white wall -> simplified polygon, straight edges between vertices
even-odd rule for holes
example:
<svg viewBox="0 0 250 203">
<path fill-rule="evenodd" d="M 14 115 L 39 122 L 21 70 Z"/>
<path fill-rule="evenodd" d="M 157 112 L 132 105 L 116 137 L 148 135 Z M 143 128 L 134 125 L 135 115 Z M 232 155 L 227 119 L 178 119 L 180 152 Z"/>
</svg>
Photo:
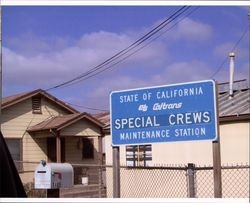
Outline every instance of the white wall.
<svg viewBox="0 0 250 203">
<path fill-rule="evenodd" d="M 162 143 L 152 144 L 152 163 L 157 165 L 159 164 L 170 165 L 175 164 L 179 165 L 182 164 L 193 163 L 199 166 L 209 165 L 213 165 L 212 146 L 212 141 L 190 141 L 188 142 L 180 142 Z M 249 133 L 250 123 L 246 121 L 244 122 L 237 122 L 233 123 L 221 124 L 219 128 L 220 130 L 221 156 L 221 160 L 222 164 L 234 164 L 249 163 Z M 111 137 L 109 134 L 105 138 L 106 164 L 112 164 L 112 156 Z M 120 157 L 121 165 L 126 165 L 126 159 L 125 146 L 120 146 Z"/>
</svg>

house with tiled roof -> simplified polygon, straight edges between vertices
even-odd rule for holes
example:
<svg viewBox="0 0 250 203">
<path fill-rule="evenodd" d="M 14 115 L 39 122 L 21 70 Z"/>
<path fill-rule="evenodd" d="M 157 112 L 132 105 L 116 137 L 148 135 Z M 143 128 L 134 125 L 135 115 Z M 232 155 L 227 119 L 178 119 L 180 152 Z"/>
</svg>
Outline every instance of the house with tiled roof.
<svg viewBox="0 0 250 203">
<path fill-rule="evenodd" d="M 47 162 L 68 162 L 74 164 L 98 164 L 102 163 L 102 147 L 103 129 L 104 123 L 99 120 L 95 117 L 87 113 L 80 113 L 75 109 L 43 90 L 39 89 L 33 91 L 2 98 L 2 107 L 1 128 L 2 132 L 13 158 L 16 162 L 21 178 L 24 183 L 33 181 L 35 164 L 23 164 L 23 162 L 32 162 L 39 163 L 40 160 L 44 160 Z M 80 182 L 77 178 L 77 174 L 75 174 L 75 183 Z"/>
</svg>

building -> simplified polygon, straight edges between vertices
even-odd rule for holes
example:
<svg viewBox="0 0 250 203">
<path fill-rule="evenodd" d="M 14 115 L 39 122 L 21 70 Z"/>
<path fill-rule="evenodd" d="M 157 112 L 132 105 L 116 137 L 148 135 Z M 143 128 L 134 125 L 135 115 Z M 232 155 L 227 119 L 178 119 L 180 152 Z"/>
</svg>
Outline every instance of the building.
<svg viewBox="0 0 250 203">
<path fill-rule="evenodd" d="M 193 165 L 197 167 L 213 167 L 213 141 L 189 141 L 187 142 L 153 143 L 145 145 L 123 145 L 119 146 L 120 156 L 120 163 L 122 170 L 120 177 L 121 179 L 120 191 L 123 197 L 163 197 L 165 191 L 169 189 L 168 198 L 185 197 L 185 189 L 182 194 L 178 189 L 186 186 L 186 174 L 178 170 L 174 173 L 173 171 L 168 173 L 163 168 L 170 168 L 174 166 L 179 169 L 182 167 L 184 168 L 189 165 Z M 218 85 L 219 92 L 218 97 L 219 120 L 221 166 L 236 166 L 245 165 L 247 168 L 238 176 L 242 178 L 239 182 L 237 175 L 224 172 L 222 183 L 223 197 L 248 197 L 249 193 L 249 162 L 250 158 L 249 154 L 250 132 L 250 89 L 245 80 L 234 82 L 234 91 L 232 96 L 230 97 L 228 89 L 228 83 Z M 202 181 L 202 173 L 198 173 L 196 185 L 197 191 L 199 197 L 213 197 L 214 182 L 212 173 L 208 173 Z M 110 132 L 110 123 L 108 120 L 104 128 L 106 134 L 105 139 L 106 164 L 111 165 L 113 164 L 112 144 Z M 106 172 L 107 177 L 112 183 L 113 175 L 112 170 L 108 169 Z M 107 183 L 107 194 L 113 194 L 113 186 Z M 163 167 L 161 171 L 152 170 L 154 167 L 142 169 L 146 166 L 150 166 Z M 202 193 L 205 186 L 213 192 Z M 240 196 L 237 194 L 232 194 L 232 191 L 240 191 Z M 130 166 L 140 166 L 137 170 Z"/>
<path fill-rule="evenodd" d="M 218 104 L 219 106 L 219 127 L 220 137 L 221 159 L 221 164 L 234 164 L 245 163 L 249 164 L 249 151 L 250 117 L 250 89 L 245 80 L 244 80 L 234 82 L 234 94 L 232 98 L 229 98 L 228 83 L 219 84 Z M 196 165 L 213 165 L 212 146 L 212 142 L 207 141 L 195 142 L 197 141 L 190 142 L 161 143 L 144 145 L 128 146 L 120 145 L 120 159 L 121 165 L 128 166 L 142 166 L 165 165 L 170 165 L 174 164 L 179 165 L 193 163 Z M 109 122 L 106 118 L 106 127 L 104 128 L 107 135 L 105 136 L 106 158 L 106 164 L 112 164 L 112 148 Z"/>
<path fill-rule="evenodd" d="M 25 164 L 22 162 L 34 162 L 38 164 L 42 159 L 48 162 L 68 162 L 74 164 L 98 164 L 102 163 L 102 151 L 103 123 L 88 113 L 80 113 L 75 109 L 43 90 L 39 89 L 33 91 L 7 97 L 2 99 L 2 119 L 1 126 L 2 132 L 14 160 L 16 161 L 18 170 L 23 183 L 33 182 L 33 180 L 36 164 Z M 79 183 L 82 175 L 80 171 L 75 168 L 75 184 Z M 89 180 L 90 184 L 94 180 Z"/>
<path fill-rule="evenodd" d="M 111 141 L 109 113 L 102 113 L 91 115 L 87 113 L 81 113 L 41 89 L 30 92 L 16 95 L 4 98 L 2 104 L 2 131 L 14 159 L 20 161 L 17 165 L 23 183 L 32 182 L 34 170 L 36 165 L 25 165 L 21 161 L 37 162 L 44 159 L 48 162 L 69 162 L 73 164 L 101 164 L 105 158 L 106 165 L 112 165 L 112 146 Z M 245 80 L 234 82 L 234 91 L 232 97 L 229 96 L 228 83 L 219 84 L 218 88 L 220 144 L 221 154 L 221 165 L 227 164 L 231 165 L 244 164 L 249 165 L 250 103 L 250 89 Z M 213 162 L 212 141 L 206 141 L 198 142 L 194 141 L 190 142 L 166 143 L 159 143 L 143 145 L 127 146 L 120 146 L 120 165 L 125 166 L 186 165 L 191 162 L 197 166 L 212 166 Z M 121 176 L 122 192 L 133 198 L 132 192 L 136 190 L 137 186 L 128 186 L 131 179 L 135 180 L 139 180 L 140 172 L 136 173 L 126 167 Z M 147 184 L 154 181 L 153 171 L 149 170 L 148 175 L 149 179 L 144 178 L 140 180 L 140 192 L 145 192 L 149 190 L 154 190 L 156 196 L 160 194 L 161 186 L 158 191 Z M 107 194 L 112 194 L 112 170 L 109 166 L 105 171 L 107 184 Z M 81 168 L 74 168 L 75 184 L 80 183 L 80 178 L 83 176 Z M 245 180 L 249 180 L 249 172 L 243 176 Z M 88 183 L 95 183 L 94 178 Z M 165 184 L 169 184 L 165 179 Z"/>
</svg>

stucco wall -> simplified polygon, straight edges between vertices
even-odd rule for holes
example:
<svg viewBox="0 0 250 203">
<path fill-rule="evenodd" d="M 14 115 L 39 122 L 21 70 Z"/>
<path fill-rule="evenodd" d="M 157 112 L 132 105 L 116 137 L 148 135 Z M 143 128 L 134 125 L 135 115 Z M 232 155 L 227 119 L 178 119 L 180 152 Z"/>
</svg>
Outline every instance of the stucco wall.
<svg viewBox="0 0 250 203">
<path fill-rule="evenodd" d="M 197 165 L 213 165 L 212 146 L 212 141 L 190 141 L 188 142 L 162 143 L 152 144 L 152 164 L 162 164 L 166 165 L 173 164 L 182 164 L 193 163 Z M 249 133 L 250 123 L 246 121 L 243 122 L 227 123 L 219 125 L 220 132 L 221 154 L 221 160 L 222 164 L 232 164 L 249 163 Z M 105 137 L 106 161 L 107 165 L 112 163 L 112 157 L 111 136 L 109 135 Z M 120 146 L 120 160 L 122 165 L 126 165 L 126 159 L 125 146 Z"/>
</svg>

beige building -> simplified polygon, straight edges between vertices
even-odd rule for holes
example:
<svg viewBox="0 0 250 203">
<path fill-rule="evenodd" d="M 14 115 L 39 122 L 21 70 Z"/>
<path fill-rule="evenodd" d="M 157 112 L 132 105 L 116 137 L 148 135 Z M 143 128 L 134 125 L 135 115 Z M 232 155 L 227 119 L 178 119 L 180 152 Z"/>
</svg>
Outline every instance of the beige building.
<svg viewBox="0 0 250 203">
<path fill-rule="evenodd" d="M 87 113 L 81 113 L 43 90 L 39 89 L 34 91 L 3 98 L 2 103 L 2 122 L 1 124 L 2 132 L 14 160 L 18 161 L 17 166 L 23 183 L 32 182 L 34 175 L 34 170 L 37 165 L 33 164 L 23 164 L 22 161 L 39 163 L 41 159 L 50 162 L 68 162 L 74 164 L 98 164 L 102 162 L 102 141 L 103 133 L 102 131 L 103 123 Z M 79 182 L 77 172 L 75 174 L 75 183 Z"/>
<path fill-rule="evenodd" d="M 250 88 L 247 87 L 246 80 L 235 82 L 235 89 L 233 97 L 231 99 L 227 90 L 228 83 L 222 84 L 219 85 L 218 106 L 219 104 L 219 129 L 220 137 L 221 159 L 221 164 L 241 164 L 239 163 L 249 164 L 249 145 L 250 141 L 249 137 L 250 131 Z M 147 166 L 158 165 L 169 165 L 176 164 L 176 165 L 192 163 L 196 165 L 213 165 L 212 141 L 189 141 L 187 142 L 181 142 L 159 143 L 145 146 L 135 146 L 133 150 L 127 146 L 120 146 L 120 159 L 121 165 Z M 111 137 L 109 133 L 109 123 L 106 123 L 107 136 L 105 136 L 106 156 L 106 164 L 112 164 L 112 156 Z M 135 157 L 135 160 L 131 161 L 131 157 Z M 137 161 L 139 156 L 141 161 Z"/>
<path fill-rule="evenodd" d="M 227 166 L 244 165 L 249 166 L 250 156 L 249 158 L 250 128 L 250 88 L 246 85 L 246 81 L 239 81 L 233 85 L 235 90 L 233 97 L 229 98 L 228 87 L 228 83 L 219 85 L 218 103 L 219 113 L 220 153 L 221 151 L 221 166 Z M 120 166 L 187 166 L 189 162 L 201 167 L 208 166 L 213 166 L 213 146 L 212 141 L 190 141 L 186 142 L 155 143 L 153 144 L 129 146 L 120 145 Z M 162 197 L 164 189 L 173 184 L 173 175 L 170 174 L 162 181 L 163 176 L 156 176 L 154 170 L 129 170 L 129 168 L 123 168 L 121 174 L 121 195 L 128 197 Z M 224 173 L 222 182 L 223 186 L 223 194 L 227 197 L 238 197 L 227 191 L 238 191 L 242 183 L 246 189 L 241 192 L 240 197 L 249 197 L 249 169 L 246 169 L 243 175 L 241 174 L 242 181 L 236 181 L 239 179 L 230 174 Z M 105 130 L 106 133 L 105 140 L 106 164 L 112 165 L 112 147 L 109 122 L 107 120 Z M 196 184 L 198 188 L 204 187 L 204 183 L 209 188 L 213 188 L 213 180 L 212 172 L 206 178 L 206 182 L 201 181 Z M 185 174 L 182 174 L 177 185 L 186 185 L 186 181 Z M 185 191 L 184 194 L 172 193 L 167 196 L 168 198 L 185 197 Z M 200 190 L 197 192 L 199 197 L 213 197 L 213 190 L 208 194 L 199 194 Z M 113 188 L 110 183 L 107 187 L 108 194 L 113 194 Z M 107 179 L 112 180 L 112 170 L 107 170 Z M 231 180 L 230 184 L 223 182 L 229 179 Z M 158 182 L 157 188 L 153 185 Z"/>
</svg>

